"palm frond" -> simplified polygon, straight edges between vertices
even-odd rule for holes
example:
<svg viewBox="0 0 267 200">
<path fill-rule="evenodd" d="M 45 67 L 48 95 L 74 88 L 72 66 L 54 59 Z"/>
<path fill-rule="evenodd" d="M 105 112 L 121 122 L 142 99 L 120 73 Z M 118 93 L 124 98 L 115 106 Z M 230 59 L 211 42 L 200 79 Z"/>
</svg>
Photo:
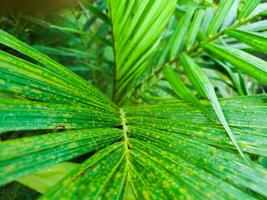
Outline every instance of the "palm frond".
<svg viewBox="0 0 267 200">
<path fill-rule="evenodd" d="M 122 136 L 122 131 L 115 129 L 106 128 L 108 129 L 92 129 L 94 130 L 87 129 L 72 131 L 68 131 L 61 133 L 54 133 L 38 136 L 1 142 L 0 147 L 1 152 L 0 155 L 0 161 L 1 177 L 0 182 L 1 184 L 9 182 L 22 176 L 45 168 L 60 162 L 74 158 L 84 154 L 101 148 L 121 138 Z"/>
<path fill-rule="evenodd" d="M 144 72 L 147 68 L 147 61 L 158 45 L 161 32 L 167 23 L 175 7 L 176 2 L 175 0 L 161 1 L 163 0 L 156 1 L 150 0 L 141 2 L 137 1 L 133 1 L 129 2 L 125 1 L 109 0 L 110 16 L 112 22 L 112 26 L 114 41 L 114 45 L 116 69 L 116 77 L 114 94 L 114 98 L 120 105 L 126 97 L 126 91 L 133 89 L 138 79 Z"/>
</svg>

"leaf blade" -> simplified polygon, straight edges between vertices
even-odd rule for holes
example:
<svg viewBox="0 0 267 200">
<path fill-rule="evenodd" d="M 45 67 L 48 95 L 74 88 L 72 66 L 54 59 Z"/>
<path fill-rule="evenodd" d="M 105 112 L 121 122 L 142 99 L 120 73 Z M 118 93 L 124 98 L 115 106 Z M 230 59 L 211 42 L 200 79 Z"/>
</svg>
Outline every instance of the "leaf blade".
<svg viewBox="0 0 267 200">
<path fill-rule="evenodd" d="M 161 33 L 175 9 L 176 1 L 174 0 L 166 0 L 168 1 L 160 0 L 159 1 L 149 0 L 144 2 L 140 2 L 135 0 L 130 2 L 127 1 L 109 0 L 110 16 L 112 23 L 114 40 L 114 44 L 116 69 L 116 81 L 113 96 L 114 100 L 120 104 L 125 100 L 130 98 L 126 91 L 133 91 L 136 83 L 139 78 L 148 68 L 148 61 L 151 57 L 152 54 L 158 45 L 161 37 Z"/>
<path fill-rule="evenodd" d="M 223 47 L 218 45 L 203 43 L 202 46 L 205 50 L 213 55 L 217 58 L 219 59 L 223 59 L 230 63 L 244 73 L 245 73 L 253 77 L 259 81 L 264 84 L 267 84 L 267 64 L 266 62 L 262 60 L 243 51 L 234 48 L 228 47 Z"/>
<path fill-rule="evenodd" d="M 213 34 L 217 33 L 217 32 L 222 24 L 225 17 L 232 6 L 234 2 L 234 0 L 221 0 L 218 9 L 209 26 L 208 31 L 209 35 L 213 35 Z"/>
<path fill-rule="evenodd" d="M 245 43 L 252 47 L 256 50 L 263 53 L 267 53 L 267 36 L 264 34 L 262 34 L 254 32 L 243 31 L 241 30 L 228 29 L 224 32 L 231 37 L 235 38 L 240 41 Z"/>
<path fill-rule="evenodd" d="M 240 147 L 237 142 L 234 134 L 231 130 L 226 120 L 215 91 L 208 77 L 200 68 L 190 57 L 185 54 L 180 55 L 180 60 L 189 78 L 194 86 L 198 86 L 196 87 L 200 92 L 201 93 L 205 95 L 205 96 L 210 102 L 217 116 L 227 133 L 231 139 L 234 145 L 237 149 L 241 156 L 246 160 L 246 159 L 241 148 Z"/>
<path fill-rule="evenodd" d="M 43 169 L 52 165 L 81 155 L 102 147 L 115 141 L 122 137 L 122 132 L 117 129 L 107 128 L 105 129 L 88 129 L 64 132 L 38 136 L 27 138 L 6 141 L 0 143 L 0 158 L 1 162 L 0 167 L 0 175 L 1 173 L 0 184 L 7 183 L 24 175 Z"/>
<path fill-rule="evenodd" d="M 243 19 L 249 16 L 261 1 L 262 0 L 245 0 L 245 1 L 244 5 L 243 5 L 238 17 L 239 19 Z"/>
</svg>

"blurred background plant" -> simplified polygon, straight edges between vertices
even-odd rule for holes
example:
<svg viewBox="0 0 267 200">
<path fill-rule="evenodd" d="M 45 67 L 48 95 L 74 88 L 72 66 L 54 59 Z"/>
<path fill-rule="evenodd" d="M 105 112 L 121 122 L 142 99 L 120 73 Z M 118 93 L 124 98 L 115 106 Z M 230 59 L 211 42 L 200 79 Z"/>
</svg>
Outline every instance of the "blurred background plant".
<svg viewBox="0 0 267 200">
<path fill-rule="evenodd" d="M 107 94 L 111 94 L 112 88 L 112 76 L 113 72 L 112 67 L 113 61 L 112 38 L 110 32 L 110 27 L 109 20 L 106 14 L 107 10 L 107 4 L 103 1 L 96 1 L 92 2 L 88 1 L 77 1 L 75 6 L 53 11 L 32 11 L 22 12 L 6 11 L 0 18 L 0 27 L 23 41 L 31 45 L 38 50 L 48 55 L 61 63 L 80 75 L 87 80 L 101 89 Z"/>
</svg>

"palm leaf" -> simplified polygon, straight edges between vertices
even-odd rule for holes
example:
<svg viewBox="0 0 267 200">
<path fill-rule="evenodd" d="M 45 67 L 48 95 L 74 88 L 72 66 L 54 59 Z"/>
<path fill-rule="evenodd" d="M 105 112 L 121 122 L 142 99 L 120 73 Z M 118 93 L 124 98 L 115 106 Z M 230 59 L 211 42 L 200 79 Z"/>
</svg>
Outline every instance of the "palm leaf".
<svg viewBox="0 0 267 200">
<path fill-rule="evenodd" d="M 69 174 L 63 180 L 48 191 L 41 199 L 57 199 L 63 196 L 69 199 L 80 199 L 86 197 L 89 193 L 91 198 L 97 199 L 102 197 L 104 191 L 106 190 L 105 198 L 119 198 L 124 194 L 121 194 L 123 188 L 125 176 L 124 173 L 125 173 L 123 143 L 117 143 L 108 147 L 101 151 L 91 158 L 83 163 L 82 165 L 74 170 Z M 95 179 L 100 180 L 95 183 Z M 83 187 L 79 187 L 82 183 Z M 72 182 L 72 184 L 68 183 Z"/>
<path fill-rule="evenodd" d="M 249 45 L 259 52 L 267 53 L 267 49 L 266 51 L 267 45 L 267 35 L 263 33 L 251 32 L 244 31 L 238 30 L 232 30 L 228 29 L 230 30 L 226 30 L 225 33 L 230 36 L 236 38 L 236 39 Z"/>
<path fill-rule="evenodd" d="M 68 175 L 44 195 L 42 199 L 56 199 L 63 196 L 67 198 L 88 198 L 92 199 L 103 198 L 155 198 L 160 197 L 164 199 L 169 198 L 199 198 L 203 199 L 210 198 L 229 199 L 233 198 L 242 199 L 251 199 L 256 198 L 247 193 L 245 188 L 249 188 L 259 194 L 266 195 L 264 187 L 266 183 L 266 170 L 256 164 L 249 166 L 235 154 L 228 150 L 234 148 L 233 144 L 225 136 L 223 128 L 210 122 L 202 113 L 183 101 L 173 100 L 148 106 L 144 105 L 126 108 L 125 112 L 127 119 L 128 150 L 125 151 L 124 142 L 118 142 L 100 151 Z M 259 132 L 250 135 L 254 138 L 247 138 L 247 131 L 252 133 L 254 125 L 249 124 L 255 112 L 255 106 L 259 105 L 257 113 L 266 114 L 266 106 L 262 108 L 262 102 L 266 101 L 266 96 L 250 97 L 226 99 L 220 102 L 228 116 L 229 125 L 241 120 L 235 116 L 240 112 L 236 108 L 236 104 L 247 108 L 247 117 L 240 127 L 238 134 L 243 135 L 241 143 L 246 153 L 252 150 L 254 154 L 256 149 L 262 149 L 267 142 L 264 133 L 260 137 Z M 197 132 L 192 136 L 193 131 L 184 126 L 185 121 L 191 121 Z M 266 129 L 266 122 L 260 122 L 255 130 Z M 199 130 L 203 121 L 208 124 L 203 125 L 204 131 Z M 253 139 L 255 142 L 253 147 L 248 145 Z M 254 104 L 255 97 L 258 103 Z M 169 109 L 163 109 L 164 105 Z M 210 138 L 206 137 L 208 133 Z M 252 109 L 253 113 L 249 114 Z M 265 139 L 265 144 L 262 143 Z"/>
<path fill-rule="evenodd" d="M 57 133 L 49 134 L 27 138 L 12 140 L 0 143 L 0 148 L 1 151 L 0 156 L 1 165 L 0 163 L 1 175 L 0 184 L 6 183 L 16 179 L 24 175 L 46 168 L 62 161 L 68 160 L 100 148 L 119 139 L 122 135 L 121 131 L 117 129 L 111 129 L 95 129 L 91 130 L 87 129 L 72 131 L 67 131 L 63 133 Z"/>
<path fill-rule="evenodd" d="M 208 31 L 209 35 L 211 35 L 216 34 L 219 29 L 228 13 L 228 12 L 232 6 L 234 2 L 234 0 L 222 0 L 218 6 L 218 9 L 216 13 L 212 19 L 209 26 Z"/>
<path fill-rule="evenodd" d="M 209 100 L 218 118 L 222 124 L 224 128 L 239 152 L 241 156 L 245 159 L 244 155 L 236 140 L 234 133 L 231 130 L 225 118 L 224 114 L 222 110 L 215 91 L 212 84 L 207 76 L 194 61 L 194 60 L 185 54 L 182 54 L 180 57 L 181 64 L 183 65 L 184 69 L 192 83 L 197 89 L 199 93 Z"/>
<path fill-rule="evenodd" d="M 183 101 L 171 100 L 149 106 L 140 106 L 132 108 L 128 108 L 126 113 L 129 125 L 139 125 L 144 127 L 152 125 L 154 128 L 171 132 L 175 132 L 178 134 L 182 133 L 188 135 L 188 137 L 196 137 L 204 139 L 210 144 L 217 144 L 221 143 L 224 147 L 228 143 L 233 147 L 235 146 L 226 138 L 226 134 L 217 117 L 214 112 L 210 112 L 211 116 L 216 123 L 216 124 L 206 117 L 199 109 L 195 110 L 195 107 Z M 233 98 L 227 99 L 220 101 L 223 110 L 227 121 L 236 134 L 237 139 L 242 147 L 243 148 L 247 148 L 244 140 L 239 138 L 246 138 L 247 134 L 244 132 L 249 131 L 254 132 L 253 136 L 258 138 L 264 137 L 264 131 L 266 131 L 266 120 L 264 116 L 264 109 L 263 105 L 266 100 L 266 96 L 258 96 L 257 98 L 253 97 Z M 213 108 L 205 101 L 201 104 L 206 107 L 206 110 L 210 110 Z M 256 113 L 262 116 L 256 119 L 255 114 Z M 264 145 L 264 138 L 262 141 L 263 146 L 259 147 L 260 150 Z M 244 114 L 239 111 L 244 110 Z M 226 143 L 222 144 L 223 140 Z M 153 117 L 157 115 L 157 118 Z M 265 149 L 265 153 L 266 155 L 266 147 Z M 251 141 L 253 140 L 247 139 Z"/>
<path fill-rule="evenodd" d="M 39 92 L 35 90 L 37 94 L 32 94 L 37 96 L 27 96 L 31 94 L 31 92 L 27 92 L 27 85 L 19 83 L 19 80 L 27 81 L 24 79 L 33 79 L 32 81 L 36 82 L 35 79 L 37 78 L 45 82 L 45 81 L 39 77 L 41 76 L 45 79 L 47 79 L 59 84 L 64 88 L 70 90 L 77 95 L 82 97 L 86 95 L 87 101 L 91 102 L 94 101 L 96 105 L 101 102 L 105 102 L 102 107 L 106 107 L 108 105 L 115 107 L 114 103 L 104 96 L 100 92 L 78 76 L 47 56 L 39 52 L 35 49 L 18 40 L 9 34 L 0 29 L 0 43 L 1 43 L 22 53 L 35 60 L 41 64 L 46 67 L 39 66 L 29 62 L 8 54 L 4 52 L 1 52 L 1 62 L 3 62 L 0 69 L 6 70 L 1 73 L 5 78 L 2 78 L 3 88 L 5 92 L 16 93 L 20 93 L 28 98 L 36 98 L 36 100 L 43 100 L 39 98 L 44 98 L 50 94 L 45 93 L 45 95 L 40 94 L 41 91 L 45 89 L 39 87 L 28 83 L 28 85 L 32 85 L 33 89 L 41 90 Z M 22 77 L 17 80 L 14 80 L 14 86 L 8 82 L 13 82 L 11 77 L 7 75 L 15 71 L 13 70 L 18 70 L 17 76 Z M 57 94 L 51 95 L 52 95 L 52 102 L 57 101 Z M 55 93 L 54 89 L 48 93 Z M 64 90 L 58 93 L 67 93 Z M 42 87 L 47 87 L 47 84 Z M 48 83 L 52 85 L 51 81 Z M 7 87 L 5 90 L 5 83 Z M 16 78 L 15 74 L 13 78 Z"/>
<path fill-rule="evenodd" d="M 55 130 L 59 127 L 63 127 L 63 129 L 75 129 L 86 128 L 109 127 L 115 127 L 120 125 L 120 120 L 119 115 L 107 112 L 107 111 L 92 107 L 86 107 L 78 106 L 47 103 L 41 103 L 29 101 L 21 100 L 17 100 L 4 98 L 0 98 L 0 120 L 0 130 L 3 131 L 28 130 Z"/>
<path fill-rule="evenodd" d="M 193 20 L 190 26 L 186 41 L 186 49 L 188 50 L 193 47 L 194 43 L 195 44 L 197 37 L 197 35 L 200 29 L 200 27 L 203 21 L 205 12 L 203 8 L 202 10 L 201 8 L 197 10 L 196 11 L 194 14 Z"/>
<path fill-rule="evenodd" d="M 239 13 L 239 18 L 242 19 L 248 17 L 253 11 L 261 1 L 262 0 L 245 0 L 244 2 L 244 6 L 243 4 L 242 8 Z"/>
<path fill-rule="evenodd" d="M 147 61 L 157 46 L 159 41 L 161 32 L 167 23 L 175 7 L 176 1 L 174 0 L 160 1 L 149 0 L 142 2 L 136 0 L 129 2 L 125 1 L 111 0 L 109 1 L 110 13 L 110 17 L 112 22 L 112 26 L 114 41 L 114 45 L 116 69 L 116 79 L 114 97 L 115 101 L 121 104 L 124 99 L 125 99 L 126 91 L 133 89 L 138 79 L 144 72 L 147 68 Z"/>
<path fill-rule="evenodd" d="M 208 111 L 194 95 L 191 90 L 189 90 L 186 86 L 181 80 L 180 78 L 170 66 L 165 66 L 164 70 L 164 74 L 166 79 L 177 96 L 189 102 L 190 102 L 198 108 L 201 109 L 206 116 L 210 117 L 210 113 Z"/>
<path fill-rule="evenodd" d="M 249 54 L 245 52 L 234 48 L 228 47 L 223 47 L 218 45 L 210 44 L 203 44 L 202 46 L 205 50 L 209 52 L 217 58 L 219 59 L 223 59 L 230 63 L 241 71 L 255 78 L 264 84 L 267 84 L 267 65 L 265 61 L 261 59 Z"/>
<path fill-rule="evenodd" d="M 187 33 L 190 27 L 189 28 L 191 20 L 191 19 L 195 11 L 195 7 L 190 7 L 183 17 L 179 22 L 177 25 L 176 30 L 175 30 L 171 40 L 170 42 L 172 46 L 171 45 L 170 54 L 171 61 L 172 60 L 176 57 L 178 52 L 180 53 L 181 51 L 184 47 L 184 41 L 186 38 Z"/>
</svg>

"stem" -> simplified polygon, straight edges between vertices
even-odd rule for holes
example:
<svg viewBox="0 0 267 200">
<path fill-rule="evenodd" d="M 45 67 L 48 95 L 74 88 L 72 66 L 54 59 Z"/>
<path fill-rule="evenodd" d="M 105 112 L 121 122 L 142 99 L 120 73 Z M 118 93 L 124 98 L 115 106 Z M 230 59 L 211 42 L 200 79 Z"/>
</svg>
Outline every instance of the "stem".
<svg viewBox="0 0 267 200">
<path fill-rule="evenodd" d="M 125 160 L 126 176 L 126 180 L 127 184 L 131 184 L 131 177 L 130 173 L 129 168 L 131 164 L 129 158 L 129 144 L 128 133 L 127 120 L 126 115 L 123 109 L 121 108 L 119 109 L 120 113 L 121 123 L 123 130 L 124 143 L 125 153 Z"/>
<path fill-rule="evenodd" d="M 129 150 L 128 146 L 129 142 L 127 132 L 128 134 L 128 128 L 126 122 L 127 124 L 127 121 L 125 113 L 123 109 L 121 107 L 120 112 L 120 117 L 122 121 L 121 122 L 122 127 L 123 129 L 123 133 L 125 145 L 125 151 L 127 155 Z"/>
<path fill-rule="evenodd" d="M 128 132 L 127 121 L 125 113 L 123 109 L 121 108 L 120 107 L 120 112 L 121 124 L 123 129 L 124 145 L 125 151 L 125 155 L 126 169 L 128 169 L 129 165 L 129 143 L 128 134 L 127 134 Z"/>
</svg>

